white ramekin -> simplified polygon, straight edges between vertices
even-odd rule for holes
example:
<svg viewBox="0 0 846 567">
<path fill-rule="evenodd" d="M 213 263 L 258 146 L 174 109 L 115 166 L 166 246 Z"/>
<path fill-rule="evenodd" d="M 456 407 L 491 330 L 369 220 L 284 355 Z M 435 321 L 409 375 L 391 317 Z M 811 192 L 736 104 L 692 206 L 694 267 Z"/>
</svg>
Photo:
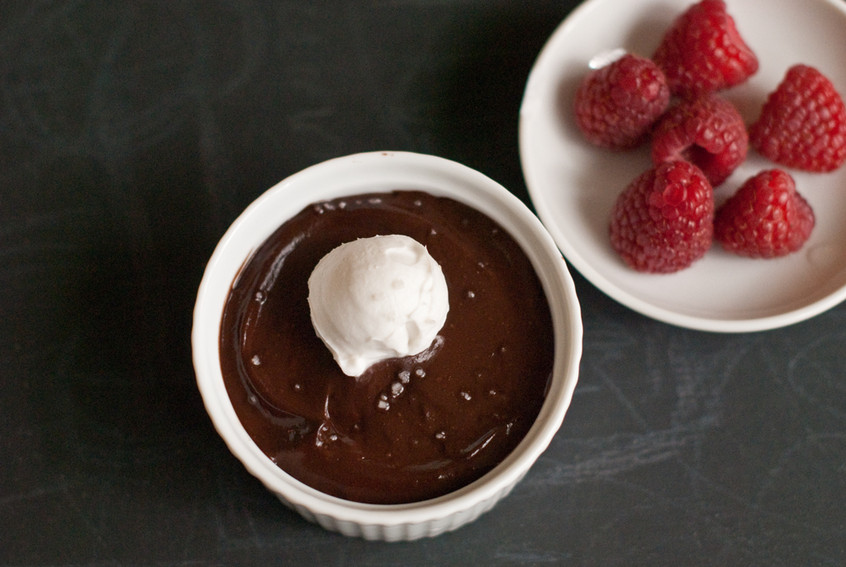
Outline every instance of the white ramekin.
<svg viewBox="0 0 846 567">
<path fill-rule="evenodd" d="M 208 263 L 198 291 L 192 329 L 193 360 L 199 389 L 208 413 L 224 442 L 241 463 L 286 505 L 325 528 L 348 535 L 387 541 L 411 540 L 452 530 L 474 520 L 512 490 L 549 444 L 563 420 L 577 382 L 582 346 L 581 314 L 574 286 L 561 254 L 537 217 L 516 197 L 500 185 L 475 170 L 443 158 L 404 152 L 370 152 L 333 159 L 298 172 L 266 191 L 237 218 L 220 241 Z M 388 505 L 362 504 L 323 494 L 286 474 L 259 449 L 242 426 L 225 390 L 218 352 L 220 324 L 224 305 L 235 276 L 256 248 L 281 224 L 313 202 L 369 192 L 385 192 L 399 189 L 423 191 L 452 198 L 478 209 L 504 227 L 521 245 L 539 275 L 551 309 L 556 348 L 551 386 L 536 422 L 518 447 L 498 466 L 482 478 L 450 494 L 430 500 L 406 504 Z"/>
</svg>

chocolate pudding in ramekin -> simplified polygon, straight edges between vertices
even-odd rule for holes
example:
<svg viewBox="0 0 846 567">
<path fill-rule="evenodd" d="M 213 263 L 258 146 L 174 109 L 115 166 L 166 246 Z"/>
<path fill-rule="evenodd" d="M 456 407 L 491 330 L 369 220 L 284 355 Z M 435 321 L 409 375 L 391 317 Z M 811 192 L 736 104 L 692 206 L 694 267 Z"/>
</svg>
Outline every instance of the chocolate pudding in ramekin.
<svg viewBox="0 0 846 567">
<path fill-rule="evenodd" d="M 338 158 L 313 166 L 275 185 L 246 209 L 225 234 L 209 262 L 196 301 L 192 340 L 198 384 L 211 420 L 234 455 L 282 501 L 330 530 L 371 539 L 400 540 L 436 535 L 470 522 L 508 493 L 542 453 L 561 424 L 577 381 L 582 333 L 578 301 L 563 259 L 539 221 L 516 197 L 484 175 L 454 162 L 431 156 L 399 152 L 375 152 Z M 390 234 L 406 236 L 423 245 L 442 271 L 448 289 L 449 309 L 433 341 L 419 353 L 382 359 L 353 376 L 344 373 L 311 323 L 307 282 L 319 260 L 343 243 Z"/>
</svg>

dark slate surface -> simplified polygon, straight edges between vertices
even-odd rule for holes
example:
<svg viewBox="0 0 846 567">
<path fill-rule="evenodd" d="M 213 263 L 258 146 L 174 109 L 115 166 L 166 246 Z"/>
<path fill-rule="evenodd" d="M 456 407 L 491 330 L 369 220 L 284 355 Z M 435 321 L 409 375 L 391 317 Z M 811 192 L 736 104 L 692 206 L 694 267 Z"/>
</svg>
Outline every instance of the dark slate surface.
<svg viewBox="0 0 846 567">
<path fill-rule="evenodd" d="M 684 330 L 649 320 L 615 303 L 574 273 L 584 313 L 585 339 L 581 380 L 564 426 L 540 461 L 508 498 L 473 524 L 438 538 L 399 544 L 372 543 L 325 532 L 282 506 L 231 457 L 209 422 L 194 384 L 188 336 L 194 292 L 215 242 L 244 206 L 277 180 L 324 159 L 359 151 L 393 149 L 437 154 L 476 167 L 528 201 L 517 153 L 517 113 L 528 71 L 547 37 L 578 2 L 485 0 L 321 2 L 141 1 L 0 2 L 0 544 L 1 565 L 420 565 L 838 565 L 846 562 L 846 390 L 842 355 L 846 341 L 846 305 L 784 330 L 728 336 Z"/>
</svg>

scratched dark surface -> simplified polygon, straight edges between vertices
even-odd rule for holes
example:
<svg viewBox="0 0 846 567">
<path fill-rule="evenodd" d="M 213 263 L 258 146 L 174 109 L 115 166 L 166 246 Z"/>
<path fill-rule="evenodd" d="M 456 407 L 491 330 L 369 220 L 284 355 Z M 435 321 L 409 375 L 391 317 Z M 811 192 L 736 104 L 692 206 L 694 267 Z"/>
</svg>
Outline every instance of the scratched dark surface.
<svg viewBox="0 0 846 567">
<path fill-rule="evenodd" d="M 575 274 L 586 329 L 581 379 L 564 426 L 542 458 L 508 498 L 479 520 L 451 534 L 411 543 L 373 543 L 325 532 L 282 506 L 239 465 L 214 432 L 195 387 L 188 340 L 194 292 L 215 242 L 244 206 L 277 180 L 324 159 L 359 151 L 393 149 L 437 154 L 478 168 L 527 200 L 517 152 L 517 113 L 527 74 L 544 41 L 578 2 L 477 0 L 324 2 L 278 1 L 37 1 L 0 2 L 0 515 L 0 564 L 13 566 L 254 565 L 836 565 L 846 564 L 846 304 L 790 328 L 763 333 L 724 336 L 684 330 L 653 321 L 616 304 Z"/>
</svg>

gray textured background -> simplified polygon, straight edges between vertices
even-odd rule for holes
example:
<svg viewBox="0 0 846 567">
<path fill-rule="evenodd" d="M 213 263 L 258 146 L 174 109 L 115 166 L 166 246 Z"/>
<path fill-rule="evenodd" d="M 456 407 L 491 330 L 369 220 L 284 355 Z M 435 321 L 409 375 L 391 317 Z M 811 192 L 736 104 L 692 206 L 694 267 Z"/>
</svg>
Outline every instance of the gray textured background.
<svg viewBox="0 0 846 567">
<path fill-rule="evenodd" d="M 846 562 L 846 387 L 842 354 L 846 343 L 846 305 L 790 328 L 765 333 L 725 336 L 682 330 L 646 319 L 618 305 L 574 273 L 584 312 L 585 344 L 581 380 L 564 426 L 538 464 L 507 499 L 472 525 L 434 539 L 398 544 L 371 543 L 327 533 L 285 509 L 242 469 L 213 431 L 194 384 L 188 339 L 194 292 L 215 242 L 244 206 L 277 180 L 319 161 L 352 152 L 389 149 L 437 154 L 476 167 L 528 201 L 517 153 L 517 113 L 528 70 L 550 33 L 578 2 L 464 0 L 328 2 L 141 1 L 0 2 L 0 492 L 0 565 L 446 565 L 840 565 Z"/>
</svg>

